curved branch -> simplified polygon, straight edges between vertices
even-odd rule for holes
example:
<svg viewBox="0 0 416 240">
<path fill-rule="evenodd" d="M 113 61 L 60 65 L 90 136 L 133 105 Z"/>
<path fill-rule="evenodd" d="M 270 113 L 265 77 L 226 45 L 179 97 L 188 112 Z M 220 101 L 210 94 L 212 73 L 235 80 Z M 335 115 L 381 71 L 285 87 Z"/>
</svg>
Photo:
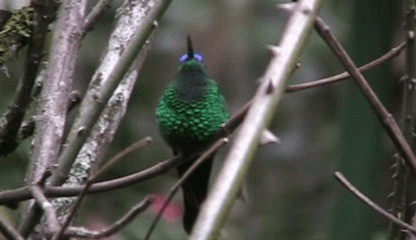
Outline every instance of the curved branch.
<svg viewBox="0 0 416 240">
<path fill-rule="evenodd" d="M 148 197 L 141 202 L 136 205 L 131 209 L 122 217 L 109 227 L 103 230 L 97 231 L 93 231 L 87 230 L 83 228 L 71 227 L 63 234 L 67 237 L 73 237 L 85 239 L 99 239 L 110 236 L 110 235 L 114 234 L 119 231 L 133 220 L 137 215 L 141 213 L 145 210 L 152 204 L 153 200 L 152 198 Z"/>
<path fill-rule="evenodd" d="M 309 82 L 300 84 L 290 85 L 286 88 L 286 92 L 295 92 L 307 89 L 321 86 L 329 84 L 334 83 L 347 79 L 351 77 L 351 76 L 347 71 L 327 78 L 325 78 Z M 406 43 L 402 42 L 397 46 L 393 48 L 388 52 L 380 57 L 358 68 L 359 71 L 363 73 L 399 55 L 406 47 Z"/>
<path fill-rule="evenodd" d="M 397 218 L 388 212 L 372 201 L 351 184 L 343 175 L 343 174 L 339 172 L 335 172 L 335 178 L 349 191 L 356 197 L 361 201 L 374 210 L 392 222 L 403 228 L 409 230 L 414 236 L 416 233 L 416 228 L 408 224 Z"/>
</svg>

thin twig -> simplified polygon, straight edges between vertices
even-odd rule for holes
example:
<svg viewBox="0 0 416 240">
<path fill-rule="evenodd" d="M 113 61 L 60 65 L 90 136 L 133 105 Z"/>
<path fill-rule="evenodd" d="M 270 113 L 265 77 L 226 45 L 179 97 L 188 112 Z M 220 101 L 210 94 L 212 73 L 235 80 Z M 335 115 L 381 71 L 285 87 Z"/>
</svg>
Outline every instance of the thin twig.
<svg viewBox="0 0 416 240">
<path fill-rule="evenodd" d="M 96 182 L 96 180 L 100 177 L 117 163 L 128 155 L 145 147 L 152 143 L 152 139 L 151 137 L 147 137 L 145 138 L 140 140 L 132 144 L 126 148 L 121 151 L 113 157 L 105 164 L 101 167 L 99 171 L 94 174 L 88 181 L 92 183 L 91 184 Z"/>
<path fill-rule="evenodd" d="M 93 26 L 104 11 L 110 8 L 110 3 L 111 5 L 112 0 L 100 0 L 94 7 L 87 16 L 84 21 L 84 23 L 82 27 L 82 35 L 84 35 L 89 31 L 91 30 Z"/>
<path fill-rule="evenodd" d="M 104 173 L 111 167 L 119 161 L 124 158 L 129 154 L 142 148 L 150 144 L 152 140 L 150 137 L 147 137 L 141 140 L 140 140 L 123 150 L 111 159 L 97 172 L 87 181 L 83 190 L 79 195 L 77 199 L 71 208 L 69 213 L 65 219 L 59 231 L 53 236 L 52 240 L 59 240 L 62 235 L 72 220 L 83 199 L 87 193 L 92 184 Z"/>
<path fill-rule="evenodd" d="M 0 216 L 0 232 L 6 239 L 7 240 L 24 240 L 24 239 L 16 229 L 7 223 L 3 221 L 3 220 Z"/>
<path fill-rule="evenodd" d="M 321 37 L 329 46 L 353 78 L 359 87 L 381 122 L 385 130 L 388 134 L 411 170 L 414 176 L 416 176 L 416 158 L 411 148 L 405 138 L 397 123 L 391 113 L 390 114 L 377 96 L 362 74 L 358 70 L 354 63 L 325 23 L 321 18 L 317 17 L 315 21 L 315 29 Z"/>
<path fill-rule="evenodd" d="M 371 208 L 378 212 L 380 214 L 399 226 L 404 228 L 408 230 L 413 234 L 416 234 L 416 228 L 415 228 L 399 219 L 394 216 L 382 208 L 372 201 L 362 193 L 344 177 L 342 173 L 338 172 L 335 172 L 335 178 L 346 188 L 355 196 L 361 201 Z"/>
<path fill-rule="evenodd" d="M 89 193 L 96 193 L 108 191 L 118 189 L 132 185 L 152 178 L 166 172 L 181 162 L 182 157 L 178 155 L 139 172 L 126 176 L 114 179 L 92 184 L 90 188 Z M 71 197 L 79 195 L 83 190 L 85 186 L 51 186 L 47 185 L 44 190 L 47 197 L 51 198 L 64 197 Z M 32 197 L 28 188 L 29 187 L 23 187 L 18 189 L 12 190 L 4 191 L 0 193 L 0 205 L 6 205 L 15 202 L 23 201 L 31 199 Z"/>
<path fill-rule="evenodd" d="M 317 80 L 306 83 L 300 84 L 290 85 L 286 88 L 286 92 L 295 92 L 307 89 L 321 86 L 337 82 L 350 78 L 350 75 L 347 71 L 330 77 Z M 407 43 L 403 42 L 397 46 L 393 48 L 388 52 L 380 57 L 358 68 L 359 71 L 363 73 L 373 68 L 378 66 L 387 61 L 399 55 L 405 47 Z"/>
<path fill-rule="evenodd" d="M 214 154 L 221 147 L 228 142 L 228 138 L 222 138 L 218 140 L 205 151 L 202 154 L 187 170 L 175 184 L 171 189 L 169 194 L 167 198 L 164 202 L 161 209 L 159 211 L 152 223 L 144 239 L 149 240 L 153 231 L 155 228 L 163 213 L 168 206 L 171 201 L 178 190 L 182 185 L 188 178 L 203 162 Z"/>
<path fill-rule="evenodd" d="M 72 237 L 90 239 L 98 239 L 102 238 L 107 237 L 119 231 L 124 227 L 130 223 L 137 215 L 141 213 L 149 207 L 153 202 L 153 198 L 147 196 L 143 201 L 136 205 L 131 209 L 122 217 L 113 224 L 108 228 L 103 230 L 97 231 L 90 231 L 83 228 L 79 228 L 73 227 L 68 228 L 64 235 L 67 237 Z"/>
<path fill-rule="evenodd" d="M 56 212 L 53 206 L 50 202 L 45 196 L 42 189 L 39 185 L 33 185 L 29 187 L 29 188 L 34 198 L 38 205 L 42 208 L 45 213 L 47 226 L 48 228 L 48 232 L 53 233 L 57 232 L 60 228 L 60 226 L 59 221 L 57 217 Z"/>
</svg>

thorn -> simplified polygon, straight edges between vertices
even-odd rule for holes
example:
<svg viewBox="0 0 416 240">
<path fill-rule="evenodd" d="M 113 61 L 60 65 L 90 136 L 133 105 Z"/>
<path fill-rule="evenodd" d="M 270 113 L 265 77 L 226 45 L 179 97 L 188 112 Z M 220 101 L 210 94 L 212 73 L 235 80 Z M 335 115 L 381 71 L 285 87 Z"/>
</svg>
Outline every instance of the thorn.
<svg viewBox="0 0 416 240">
<path fill-rule="evenodd" d="M 154 22 L 153 20 L 153 25 L 156 29 L 159 25 L 159 24 L 157 20 L 156 20 Z"/>
<path fill-rule="evenodd" d="M 389 199 L 393 197 L 394 197 L 395 193 L 396 192 L 391 192 L 393 193 L 388 194 L 386 198 Z"/>
<path fill-rule="evenodd" d="M 301 63 L 299 62 L 295 64 L 295 68 L 298 69 L 302 68 L 301 67 Z"/>
<path fill-rule="evenodd" d="M 407 37 L 409 40 L 413 40 L 415 36 L 415 35 L 414 31 L 408 31 L 407 33 Z"/>
<path fill-rule="evenodd" d="M 285 11 L 285 12 L 292 13 L 295 9 L 297 5 L 297 3 L 295 2 L 290 2 L 292 3 L 288 3 L 276 4 L 276 6 L 277 8 Z"/>
<path fill-rule="evenodd" d="M 6 65 L 2 64 L 0 66 L 0 72 L 2 72 L 9 80 L 10 78 L 10 77 L 8 69 Z"/>
<path fill-rule="evenodd" d="M 187 35 L 187 45 L 188 55 L 191 59 L 193 56 L 194 52 L 192 44 L 191 36 L 189 35 Z"/>
<path fill-rule="evenodd" d="M 275 144 L 280 142 L 280 139 L 273 133 L 269 130 L 267 129 L 263 131 L 260 138 L 260 144 L 263 145 L 271 144 Z"/>
<path fill-rule="evenodd" d="M 268 82 L 267 88 L 266 91 L 267 94 L 270 94 L 274 92 L 276 87 L 275 86 L 272 79 L 270 78 Z"/>
<path fill-rule="evenodd" d="M 309 8 L 306 7 L 302 9 L 302 13 L 306 15 L 308 15 L 312 12 L 310 8 Z"/>
<path fill-rule="evenodd" d="M 271 54 L 275 57 L 279 55 L 281 51 L 281 48 L 278 46 L 272 45 L 268 45 L 267 48 Z"/>
<path fill-rule="evenodd" d="M 79 136 L 83 134 L 85 132 L 85 128 L 84 127 L 80 127 L 77 132 L 77 133 Z"/>
</svg>

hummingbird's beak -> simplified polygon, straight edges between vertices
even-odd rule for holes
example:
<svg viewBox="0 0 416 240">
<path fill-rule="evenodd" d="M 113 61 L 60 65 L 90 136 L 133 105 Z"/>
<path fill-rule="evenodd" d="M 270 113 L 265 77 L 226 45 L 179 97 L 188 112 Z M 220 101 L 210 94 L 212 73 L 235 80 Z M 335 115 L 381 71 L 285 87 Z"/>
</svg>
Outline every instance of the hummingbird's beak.
<svg viewBox="0 0 416 240">
<path fill-rule="evenodd" d="M 191 36 L 189 34 L 187 37 L 187 41 L 188 57 L 190 58 L 194 58 L 194 52 L 192 44 Z"/>
</svg>

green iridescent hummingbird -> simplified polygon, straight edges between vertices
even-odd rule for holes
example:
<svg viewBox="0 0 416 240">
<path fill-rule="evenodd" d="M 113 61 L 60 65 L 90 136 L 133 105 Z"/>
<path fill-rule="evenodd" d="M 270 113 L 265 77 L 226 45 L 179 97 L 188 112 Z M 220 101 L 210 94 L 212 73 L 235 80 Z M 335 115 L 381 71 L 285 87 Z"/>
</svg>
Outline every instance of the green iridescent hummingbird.
<svg viewBox="0 0 416 240">
<path fill-rule="evenodd" d="M 161 134 L 170 147 L 172 147 L 174 154 L 181 154 L 188 160 L 177 167 L 179 177 L 183 175 L 196 159 L 198 154 L 207 147 L 213 140 L 213 136 L 220 130 L 223 123 L 228 119 L 229 115 L 227 111 L 225 101 L 216 82 L 207 74 L 203 56 L 193 50 L 191 38 L 188 35 L 187 42 L 188 52 L 179 58 L 179 71 L 176 77 L 167 87 L 163 95 L 159 101 L 156 113 L 156 119 Z M 184 209 L 183 224 L 186 232 L 190 233 L 197 217 L 202 203 L 206 198 L 213 157 L 208 159 L 194 171 L 182 186 Z"/>
</svg>

